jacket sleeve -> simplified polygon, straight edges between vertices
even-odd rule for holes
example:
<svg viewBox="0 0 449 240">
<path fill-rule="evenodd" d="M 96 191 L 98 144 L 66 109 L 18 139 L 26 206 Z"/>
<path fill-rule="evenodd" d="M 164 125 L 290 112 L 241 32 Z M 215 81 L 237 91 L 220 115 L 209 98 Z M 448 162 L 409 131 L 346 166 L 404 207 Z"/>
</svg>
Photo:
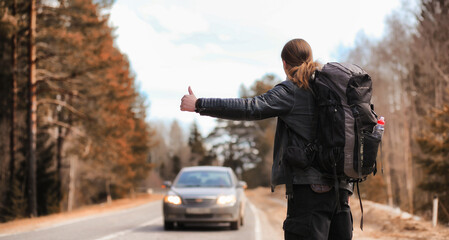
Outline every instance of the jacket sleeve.
<svg viewBox="0 0 449 240">
<path fill-rule="evenodd" d="M 196 103 L 196 111 L 200 114 L 220 118 L 232 120 L 258 120 L 273 117 L 281 116 L 290 112 L 294 105 L 294 89 L 288 86 L 284 82 L 275 86 L 275 87 L 264 94 L 251 98 L 199 98 Z"/>
</svg>

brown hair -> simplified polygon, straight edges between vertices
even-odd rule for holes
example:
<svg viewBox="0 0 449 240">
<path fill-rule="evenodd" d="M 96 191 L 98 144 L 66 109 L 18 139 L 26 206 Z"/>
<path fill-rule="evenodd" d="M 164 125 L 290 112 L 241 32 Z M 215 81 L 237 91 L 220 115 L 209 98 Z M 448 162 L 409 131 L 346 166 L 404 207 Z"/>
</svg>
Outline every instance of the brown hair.
<svg viewBox="0 0 449 240">
<path fill-rule="evenodd" d="M 312 75 L 317 68 L 321 65 L 318 63 L 313 61 L 313 57 L 312 50 L 310 46 L 305 40 L 301 39 L 292 39 L 284 45 L 281 54 L 281 58 L 289 65 L 290 69 L 287 69 L 287 74 L 289 79 L 297 84 L 301 88 L 309 89 L 309 80 Z"/>
</svg>

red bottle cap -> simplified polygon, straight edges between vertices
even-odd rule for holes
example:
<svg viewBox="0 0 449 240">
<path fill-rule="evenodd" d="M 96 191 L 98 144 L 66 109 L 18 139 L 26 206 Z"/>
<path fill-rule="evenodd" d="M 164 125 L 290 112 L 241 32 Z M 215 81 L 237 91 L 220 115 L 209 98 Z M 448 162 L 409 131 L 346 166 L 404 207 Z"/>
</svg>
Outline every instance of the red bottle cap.
<svg viewBox="0 0 449 240">
<path fill-rule="evenodd" d="M 383 125 L 385 124 L 384 117 L 380 117 L 380 118 L 377 122 L 378 124 Z"/>
</svg>

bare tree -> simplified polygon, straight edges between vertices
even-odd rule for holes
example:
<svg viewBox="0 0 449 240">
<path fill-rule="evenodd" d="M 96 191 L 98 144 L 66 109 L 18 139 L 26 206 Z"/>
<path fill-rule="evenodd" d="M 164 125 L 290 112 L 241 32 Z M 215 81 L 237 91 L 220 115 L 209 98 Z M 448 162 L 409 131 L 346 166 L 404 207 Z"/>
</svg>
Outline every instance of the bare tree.
<svg viewBox="0 0 449 240">
<path fill-rule="evenodd" d="M 181 129 L 177 120 L 174 120 L 171 125 L 169 135 L 169 150 L 172 155 L 178 155 L 181 148 L 186 144 L 185 141 L 182 130 Z"/>
<path fill-rule="evenodd" d="M 170 160 L 169 153 L 168 144 L 165 138 L 169 134 L 166 134 L 165 126 L 161 123 L 154 122 L 152 123 L 158 131 L 156 131 L 154 136 L 152 139 L 152 143 L 153 147 L 151 149 L 149 158 L 151 163 L 155 166 L 154 169 L 159 175 L 162 178 L 167 180 L 171 178 L 171 172 L 172 164 Z"/>
<path fill-rule="evenodd" d="M 356 42 L 356 46 L 348 55 L 348 60 L 359 64 L 369 72 L 373 79 L 373 102 L 375 106 L 375 111 L 380 115 L 386 117 L 386 130 L 382 145 L 382 154 L 380 155 L 382 166 L 385 170 L 384 175 L 386 198 L 386 202 L 390 205 L 396 204 L 413 212 L 414 180 L 413 167 L 411 161 L 411 144 L 410 139 L 411 137 L 410 128 L 408 124 L 411 118 L 409 106 L 410 101 L 406 86 L 403 82 L 408 73 L 408 67 L 410 64 L 410 52 L 408 48 L 403 47 L 411 42 L 411 32 L 399 14 L 395 14 L 389 18 L 387 24 L 388 28 L 385 36 L 380 43 L 367 38 L 363 35 L 359 35 Z M 369 186 L 369 181 L 367 190 L 371 191 L 371 196 L 376 196 L 380 194 L 372 191 L 380 190 Z M 397 151 L 397 149 L 402 149 L 405 151 Z M 404 181 L 406 187 L 402 187 Z"/>
</svg>

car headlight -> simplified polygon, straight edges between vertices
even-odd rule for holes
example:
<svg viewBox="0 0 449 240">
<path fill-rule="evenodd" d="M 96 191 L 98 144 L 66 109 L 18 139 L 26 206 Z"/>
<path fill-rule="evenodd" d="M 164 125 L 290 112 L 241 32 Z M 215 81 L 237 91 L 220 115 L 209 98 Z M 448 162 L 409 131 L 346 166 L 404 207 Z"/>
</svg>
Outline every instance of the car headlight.
<svg viewBox="0 0 449 240">
<path fill-rule="evenodd" d="M 180 205 L 181 203 L 182 202 L 180 197 L 175 195 L 169 195 L 164 198 L 164 202 L 176 205 Z"/>
<path fill-rule="evenodd" d="M 234 195 L 221 195 L 223 196 L 219 196 L 217 200 L 217 204 L 222 205 L 231 205 L 235 203 L 236 201 L 236 196 Z"/>
</svg>

